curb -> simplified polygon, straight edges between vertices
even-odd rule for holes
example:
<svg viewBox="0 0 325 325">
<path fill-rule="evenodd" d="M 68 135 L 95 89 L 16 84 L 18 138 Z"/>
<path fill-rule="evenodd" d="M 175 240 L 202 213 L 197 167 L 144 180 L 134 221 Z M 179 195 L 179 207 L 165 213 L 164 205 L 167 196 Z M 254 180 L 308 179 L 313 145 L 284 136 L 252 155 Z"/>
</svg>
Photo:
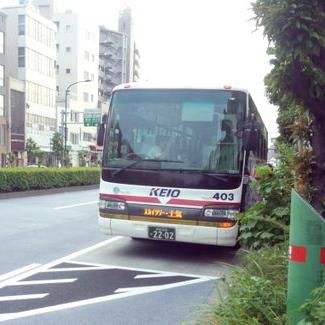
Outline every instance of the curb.
<svg viewBox="0 0 325 325">
<path fill-rule="evenodd" d="M 46 189 L 38 190 L 20 191 L 14 192 L 0 193 L 0 200 L 10 199 L 13 198 L 17 198 L 35 196 L 52 194 L 59 193 L 69 192 L 82 191 L 94 189 L 99 189 L 99 184 L 94 184 L 96 185 L 91 185 L 77 186 L 58 188 Z"/>
</svg>

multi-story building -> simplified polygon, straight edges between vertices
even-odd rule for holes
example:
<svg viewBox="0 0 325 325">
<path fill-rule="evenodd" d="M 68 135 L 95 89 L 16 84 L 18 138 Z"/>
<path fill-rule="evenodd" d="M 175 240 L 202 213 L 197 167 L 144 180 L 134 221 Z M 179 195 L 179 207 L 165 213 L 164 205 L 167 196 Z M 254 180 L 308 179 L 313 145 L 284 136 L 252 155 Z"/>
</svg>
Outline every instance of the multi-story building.
<svg viewBox="0 0 325 325">
<path fill-rule="evenodd" d="M 6 56 L 5 38 L 7 37 L 6 32 L 6 18 L 5 14 L 0 12 L 0 167 L 7 165 L 6 164 L 6 154 L 9 152 L 10 148 L 8 148 L 9 140 L 8 133 L 8 112 L 6 108 L 6 89 L 5 91 L 6 85 L 6 77 L 5 54 Z"/>
<path fill-rule="evenodd" d="M 58 58 L 56 67 L 57 85 L 57 104 L 59 128 L 64 136 L 66 134 L 67 145 L 71 155 L 73 165 L 78 165 L 78 153 L 89 150 L 96 140 L 97 127 L 85 127 L 83 124 L 83 113 L 85 109 L 98 108 L 98 88 L 99 32 L 98 26 L 92 24 L 87 20 L 69 10 L 64 13 L 58 13 L 54 15 L 54 21 L 57 27 L 57 32 L 56 49 Z M 65 106 L 67 109 L 67 124 L 68 130 L 64 133 L 64 126 Z"/>
<path fill-rule="evenodd" d="M 14 158 L 15 161 L 10 163 L 13 165 L 22 166 L 27 162 L 27 156 L 25 151 L 26 131 L 25 133 L 26 117 L 25 92 L 25 81 L 15 79 L 11 77 L 6 78 L 7 85 L 6 100 L 8 111 L 8 121 L 9 129 L 8 140 L 9 138 L 8 147 L 11 155 L 7 161 L 7 163 Z"/>
<path fill-rule="evenodd" d="M 130 7 L 126 7 L 121 10 L 119 14 L 118 27 L 118 31 L 123 34 L 126 35 L 127 39 L 126 60 L 126 82 L 134 81 L 133 80 L 133 40 L 132 19 L 131 11 Z"/>
<path fill-rule="evenodd" d="M 119 84 L 126 82 L 127 74 L 126 66 L 127 64 L 126 58 L 127 54 L 127 38 L 124 34 L 114 31 L 108 29 L 103 26 L 100 26 L 99 47 L 99 80 L 98 84 L 99 88 L 98 95 L 99 107 L 102 107 L 103 103 L 108 102 L 113 88 Z"/>
<path fill-rule="evenodd" d="M 3 8 L 3 10 L 7 16 L 6 22 L 7 28 L 7 36 L 5 45 L 7 53 L 6 67 L 8 75 L 23 82 L 25 90 L 25 139 L 31 138 L 35 141 L 42 151 L 51 152 L 51 139 L 56 129 L 56 107 L 55 102 L 56 80 L 55 71 L 56 53 L 55 40 L 56 26 L 52 21 L 42 16 L 37 8 L 28 3 L 19 6 Z M 20 98 L 17 102 L 21 102 L 21 96 L 17 96 Z"/>
<path fill-rule="evenodd" d="M 131 80 L 135 82 L 138 81 L 140 78 L 140 71 L 139 73 L 140 67 L 140 54 L 137 46 L 135 42 L 134 44 L 133 59 L 133 80 Z"/>
</svg>

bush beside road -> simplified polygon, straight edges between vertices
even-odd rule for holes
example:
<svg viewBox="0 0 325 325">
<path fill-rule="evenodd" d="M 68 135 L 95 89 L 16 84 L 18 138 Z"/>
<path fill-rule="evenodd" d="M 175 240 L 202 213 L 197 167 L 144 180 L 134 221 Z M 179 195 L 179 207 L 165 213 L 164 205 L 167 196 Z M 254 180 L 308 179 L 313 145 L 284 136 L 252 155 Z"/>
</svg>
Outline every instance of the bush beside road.
<svg viewBox="0 0 325 325">
<path fill-rule="evenodd" d="M 83 167 L 79 168 L 6 168 L 0 169 L 0 193 L 45 189 L 60 188 L 64 187 L 79 186 L 99 184 L 100 174 L 100 169 L 96 167 Z"/>
</svg>

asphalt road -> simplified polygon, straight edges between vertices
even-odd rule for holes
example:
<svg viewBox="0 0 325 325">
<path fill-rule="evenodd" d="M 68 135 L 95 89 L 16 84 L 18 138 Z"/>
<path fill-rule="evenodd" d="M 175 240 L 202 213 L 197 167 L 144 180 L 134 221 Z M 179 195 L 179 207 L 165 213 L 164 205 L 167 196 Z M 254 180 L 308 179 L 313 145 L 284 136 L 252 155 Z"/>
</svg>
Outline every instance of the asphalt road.
<svg viewBox="0 0 325 325">
<path fill-rule="evenodd" d="M 97 190 L 83 191 L 4 200 L 0 200 L 0 320 L 12 324 L 177 324 L 190 322 L 200 317 L 200 311 L 215 295 L 215 286 L 221 275 L 229 272 L 229 265 L 237 262 L 234 250 L 209 246 L 135 240 L 121 237 L 108 237 L 101 234 L 97 226 Z"/>
</svg>

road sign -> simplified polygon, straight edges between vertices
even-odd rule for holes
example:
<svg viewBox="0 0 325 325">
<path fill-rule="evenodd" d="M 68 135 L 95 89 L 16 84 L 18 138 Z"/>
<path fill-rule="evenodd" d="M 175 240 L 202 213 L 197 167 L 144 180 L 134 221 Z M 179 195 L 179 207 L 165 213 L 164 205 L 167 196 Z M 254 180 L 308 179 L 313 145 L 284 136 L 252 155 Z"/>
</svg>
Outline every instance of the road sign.
<svg viewBox="0 0 325 325">
<path fill-rule="evenodd" d="M 101 120 L 101 110 L 98 108 L 94 109 L 85 109 L 84 114 L 84 126 L 93 126 L 91 127 L 97 126 L 100 124 Z"/>
</svg>

